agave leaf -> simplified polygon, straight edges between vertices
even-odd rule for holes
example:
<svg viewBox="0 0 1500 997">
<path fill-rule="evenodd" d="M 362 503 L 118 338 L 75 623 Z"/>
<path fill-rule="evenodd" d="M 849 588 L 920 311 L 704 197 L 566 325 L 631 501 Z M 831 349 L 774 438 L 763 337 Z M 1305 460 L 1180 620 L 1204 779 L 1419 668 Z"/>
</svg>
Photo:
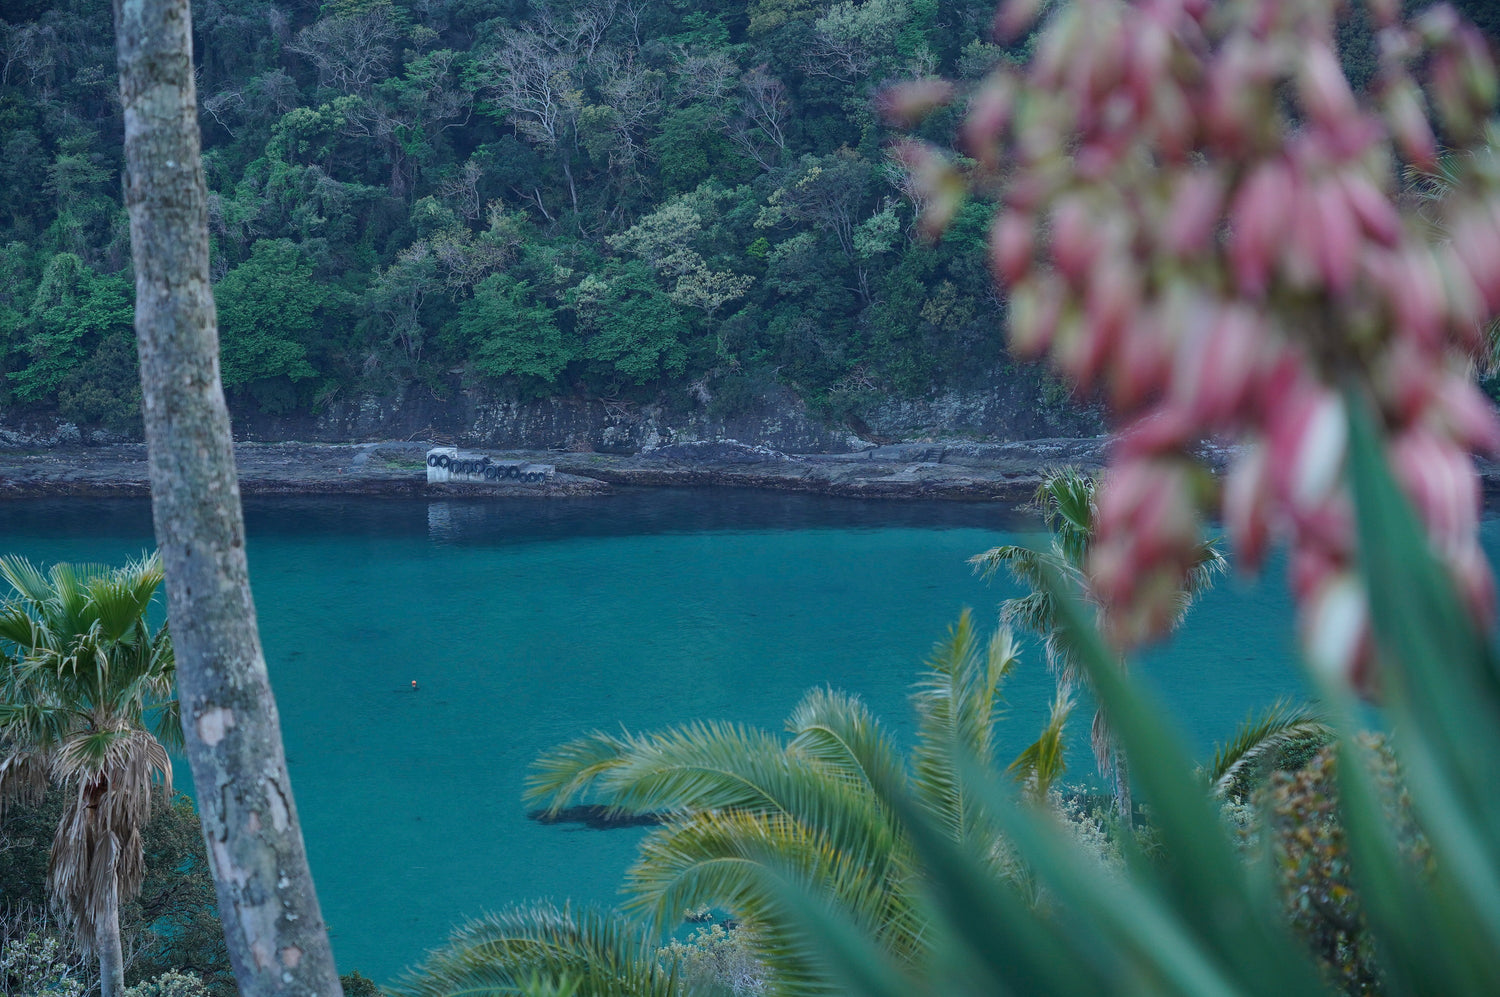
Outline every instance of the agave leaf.
<svg viewBox="0 0 1500 997">
<path fill-rule="evenodd" d="M 1051 814 L 1032 806 L 1023 806 L 977 766 L 966 765 L 964 777 L 1047 888 L 1069 910 L 1068 920 L 1076 927 L 1087 923 L 1094 941 L 1112 945 L 1130 963 L 1132 972 L 1152 981 L 1152 992 L 1181 994 L 1185 997 L 1228 996 L 1242 992 L 1223 967 L 1212 960 L 1181 916 L 1147 881 L 1108 875 L 1097 856 L 1084 852 Z"/>
<path fill-rule="evenodd" d="M 1500 755 L 1500 687 L 1494 650 L 1469 621 L 1452 583 L 1430 553 L 1415 516 L 1386 467 L 1368 414 L 1357 400 L 1350 404 L 1350 468 L 1364 576 L 1381 666 L 1380 673 L 1414 810 L 1432 845 L 1435 858 L 1430 906 L 1421 914 L 1423 928 L 1441 929 L 1448 939 L 1442 967 L 1430 967 L 1433 973 L 1468 974 L 1467 986 L 1486 980 L 1485 990 L 1500 989 L 1500 978 L 1491 960 L 1471 956 L 1500 946 L 1500 805 L 1493 791 L 1493 763 Z M 1411 874 L 1391 856 L 1372 793 L 1355 766 L 1346 774 L 1351 795 L 1348 817 L 1352 848 L 1359 838 L 1362 875 L 1370 877 L 1372 906 L 1381 912 L 1382 933 L 1395 948 L 1404 905 L 1407 920 L 1417 916 L 1412 895 L 1422 891 L 1408 880 Z M 1403 968 L 1415 986 L 1425 986 L 1421 961 Z M 1442 949 L 1407 952 L 1406 959 L 1432 961 Z"/>
<path fill-rule="evenodd" d="M 933 948 L 947 963 L 932 967 L 939 977 L 937 991 L 958 988 L 977 993 L 1056 994 L 1107 993 L 1113 961 L 1097 947 L 1079 945 L 1059 923 L 1040 916 L 1016 889 L 996 878 L 981 857 L 952 838 L 920 803 L 899 787 L 889 787 L 886 801 L 900 816 L 921 861 L 925 886 L 940 920 L 933 926 Z"/>
<path fill-rule="evenodd" d="M 1261 894 L 1248 888 L 1245 872 L 1188 761 L 1190 757 L 1179 736 L 1162 719 L 1170 714 L 1124 676 L 1077 598 L 1056 579 L 1051 583 L 1061 621 L 1107 716 L 1110 728 L 1132 760 L 1132 770 L 1153 810 L 1165 857 L 1154 869 L 1132 863 L 1137 875 L 1152 875 L 1166 898 L 1211 954 L 1241 978 L 1263 980 L 1287 994 L 1313 994 L 1322 989 L 1304 964 L 1287 958 L 1288 946 L 1270 910 L 1245 909 Z"/>
<path fill-rule="evenodd" d="M 790 940 L 788 956 L 817 969 L 819 978 L 837 980 L 841 992 L 869 997 L 907 997 L 915 991 L 913 983 L 874 941 L 838 904 L 830 902 L 831 898 L 812 895 L 803 881 L 771 867 L 760 873 L 767 895 L 775 900 L 784 914 Z"/>
</svg>

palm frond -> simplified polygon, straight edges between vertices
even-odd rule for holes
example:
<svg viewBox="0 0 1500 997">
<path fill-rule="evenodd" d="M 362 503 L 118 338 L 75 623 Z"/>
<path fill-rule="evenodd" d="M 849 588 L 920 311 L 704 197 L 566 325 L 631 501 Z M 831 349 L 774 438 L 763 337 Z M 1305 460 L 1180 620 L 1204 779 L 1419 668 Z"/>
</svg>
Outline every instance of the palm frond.
<svg viewBox="0 0 1500 997">
<path fill-rule="evenodd" d="M 549 750 L 534 760 L 527 775 L 523 801 L 530 803 L 547 800 L 549 813 L 554 815 L 591 789 L 606 772 L 622 763 L 631 746 L 629 738 L 596 731 Z"/>
<path fill-rule="evenodd" d="M 1256 768 L 1273 760 L 1283 749 L 1300 742 L 1324 743 L 1332 739 L 1335 733 L 1318 707 L 1308 703 L 1294 703 L 1287 699 L 1280 699 L 1258 715 L 1247 716 L 1227 742 L 1215 745 L 1213 757 L 1202 773 L 1216 795 L 1223 797 Z"/>
<path fill-rule="evenodd" d="M 429 953 L 425 961 L 388 989 L 400 997 L 510 997 L 551 990 L 605 997 L 677 997 L 676 968 L 660 966 L 656 948 L 638 925 L 616 913 L 536 903 L 508 908 L 474 920 L 455 930 L 444 947 Z"/>
<path fill-rule="evenodd" d="M 1047 471 L 1035 494 L 1031 504 L 1042 514 L 1044 522 L 1053 535 L 1055 549 L 1061 560 L 1075 566 L 1083 564 L 1092 541 L 1096 510 L 1095 503 L 1096 481 L 1073 466 Z"/>
<path fill-rule="evenodd" d="M 786 748 L 788 754 L 805 758 L 861 785 L 875 787 L 904 778 L 902 760 L 884 728 L 859 697 L 827 689 L 815 689 L 806 694 L 788 719 L 786 727 L 791 739 Z"/>
<path fill-rule="evenodd" d="M 1064 729 L 1074 706 L 1072 696 L 1060 691 L 1052 703 L 1048 722 L 1036 740 L 1019 754 L 1006 770 L 1034 801 L 1045 801 L 1052 786 L 1059 782 L 1066 772 L 1065 746 L 1063 740 Z"/>
<path fill-rule="evenodd" d="M 1039 565 L 1048 555 L 1026 546 L 1012 544 L 994 547 L 970 558 L 968 562 L 985 581 L 991 580 L 1001 567 L 1005 567 L 1013 577 L 1025 584 L 1040 580 Z"/>
<path fill-rule="evenodd" d="M 40 569 L 25 558 L 15 555 L 0 556 L 0 573 L 22 599 L 36 605 L 46 604 L 53 595 L 50 579 Z"/>
<path fill-rule="evenodd" d="M 816 973 L 799 954 L 798 939 L 787 932 L 787 920 L 768 882 L 776 875 L 787 876 L 817 894 L 831 899 L 890 953 L 910 959 L 920 947 L 920 919 L 916 913 L 908 849 L 892 839 L 863 849 L 853 848 L 786 816 L 724 812 L 699 814 L 651 833 L 642 846 L 639 860 L 627 874 L 626 889 L 632 898 L 629 906 L 648 915 L 658 931 L 673 926 L 684 909 L 709 904 L 723 908 L 756 925 L 756 955 L 771 968 L 781 990 L 798 994 L 818 989 Z"/>
<path fill-rule="evenodd" d="M 914 777 L 921 797 L 939 821 L 958 837 L 968 833 L 967 811 L 957 778 L 956 753 L 962 752 L 987 764 L 993 760 L 993 728 L 1001 704 L 1000 686 L 1018 658 L 1011 632 L 1003 629 L 996 633 L 985 652 L 981 653 L 969 610 L 965 610 L 944 641 L 937 643 L 911 698 L 918 712 L 917 745 L 913 752 Z"/>
<path fill-rule="evenodd" d="M 563 750 L 545 753 L 533 767 L 534 778 L 527 797 L 535 801 L 549 796 L 543 781 L 589 790 L 610 807 L 629 813 L 738 807 L 758 811 L 782 811 L 784 802 L 776 797 L 774 787 L 789 764 L 780 740 L 765 732 L 727 723 L 696 722 L 651 735 L 619 735 L 618 757 L 609 757 L 608 734 L 569 743 Z"/>
</svg>

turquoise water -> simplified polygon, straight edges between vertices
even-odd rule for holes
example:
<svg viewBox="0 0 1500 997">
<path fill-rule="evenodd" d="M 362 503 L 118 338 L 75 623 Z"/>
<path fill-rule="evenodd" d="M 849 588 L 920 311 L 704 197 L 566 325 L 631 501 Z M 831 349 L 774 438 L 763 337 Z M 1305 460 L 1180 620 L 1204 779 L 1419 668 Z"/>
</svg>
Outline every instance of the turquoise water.
<svg viewBox="0 0 1500 997">
<path fill-rule="evenodd" d="M 340 967 L 387 981 L 469 915 L 531 897 L 610 903 L 642 832 L 539 824 L 526 818 L 520 795 L 525 767 L 539 751 L 595 727 L 647 729 L 692 718 L 718 718 L 777 728 L 805 689 L 825 683 L 860 693 L 904 736 L 909 733 L 906 691 L 928 649 L 967 605 L 987 627 L 1011 587 L 976 580 L 965 558 L 1032 528 L 1000 506 L 873 503 L 742 492 L 667 491 L 591 500 L 475 502 L 369 499 L 284 499 L 247 501 L 251 577 L 311 862 Z M 1302 688 L 1290 658 L 1290 605 L 1274 565 L 1261 585 L 1225 581 L 1199 606 L 1175 640 L 1137 665 L 1195 746 L 1203 752 L 1249 711 Z M 0 502 L 0 549 L 40 560 L 122 560 L 152 545 L 149 507 L 143 501 Z M 1042 725 L 1053 686 L 1034 649 L 1008 688 L 1002 748 L 1019 752 Z M 1086 749 L 1073 753 L 1075 775 L 1091 768 Z M 1074 720 L 1075 739 L 1086 739 L 1087 715 Z"/>
</svg>

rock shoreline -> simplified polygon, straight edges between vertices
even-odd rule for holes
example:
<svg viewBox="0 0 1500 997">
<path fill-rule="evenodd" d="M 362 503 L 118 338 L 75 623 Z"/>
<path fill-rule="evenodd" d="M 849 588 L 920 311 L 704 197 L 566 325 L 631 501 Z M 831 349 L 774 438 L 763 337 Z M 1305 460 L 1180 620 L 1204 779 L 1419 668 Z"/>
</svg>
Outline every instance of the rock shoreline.
<svg viewBox="0 0 1500 997">
<path fill-rule="evenodd" d="M 496 459 L 518 459 L 555 465 L 558 473 L 546 483 L 428 484 L 424 457 L 431 444 L 423 441 L 346 444 L 284 442 L 235 444 L 243 495 L 348 495 L 493 498 L 565 498 L 606 496 L 622 488 L 701 487 L 760 489 L 868 499 L 1020 502 L 1029 499 L 1046 469 L 1066 464 L 1092 470 L 1104 466 L 1109 440 L 1050 439 L 1000 443 L 900 443 L 840 454 L 791 454 L 729 441 L 674 444 L 635 454 L 478 450 Z M 32 449 L 0 448 L 0 499 L 59 497 L 145 497 L 150 494 L 145 446 L 138 443 Z M 1500 495 L 1500 466 L 1482 460 L 1479 473 L 1490 499 Z M 1230 451 L 1209 446 L 1201 453 L 1212 466 L 1223 467 Z"/>
<path fill-rule="evenodd" d="M 237 442 L 236 453 L 243 495 L 365 495 L 484 498 L 605 496 L 621 488 L 686 487 L 750 488 L 864 498 L 1020 501 L 1029 497 L 1044 470 L 1057 464 L 1102 467 L 1105 441 L 1101 440 L 1043 440 L 998 444 L 956 442 L 895 444 L 847 454 L 790 454 L 728 441 L 677 444 L 635 454 L 478 450 L 496 459 L 518 459 L 555 465 L 558 473 L 546 483 L 428 484 L 424 457 L 431 444 L 423 441 L 350 444 Z M 0 499 L 55 497 L 144 497 L 150 494 L 145 445 L 127 444 L 0 449 Z"/>
</svg>

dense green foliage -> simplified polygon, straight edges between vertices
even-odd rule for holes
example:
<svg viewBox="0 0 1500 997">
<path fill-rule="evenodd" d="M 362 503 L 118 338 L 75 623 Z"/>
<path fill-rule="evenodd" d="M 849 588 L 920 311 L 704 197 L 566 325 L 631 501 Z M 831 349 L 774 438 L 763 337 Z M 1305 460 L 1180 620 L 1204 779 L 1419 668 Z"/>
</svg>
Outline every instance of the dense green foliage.
<svg viewBox="0 0 1500 997">
<path fill-rule="evenodd" d="M 443 397 L 472 384 L 525 398 L 555 394 L 647 398 L 731 408 L 777 381 L 833 409 L 978 378 L 1004 364 L 997 302 L 982 255 L 988 208 L 975 204 L 938 246 L 917 238 L 905 181 L 886 157 L 887 134 L 870 101 L 885 81 L 938 72 L 974 79 L 1004 53 L 986 42 L 990 0 L 939 5 L 929 0 L 722 0 L 709 4 L 570 0 L 548 5 L 517 0 L 339 0 L 321 5 L 280 0 L 219 0 L 194 4 L 195 40 L 226 388 L 239 411 L 315 411 L 337 398 L 420 390 Z M 49 409 L 77 422 L 133 427 L 139 402 L 131 344 L 128 233 L 119 195 L 122 139 L 109 5 L 102 0 L 31 0 L 4 6 L 0 38 L 0 408 Z M 952 127 L 947 118 L 929 124 L 936 137 Z"/>
</svg>

